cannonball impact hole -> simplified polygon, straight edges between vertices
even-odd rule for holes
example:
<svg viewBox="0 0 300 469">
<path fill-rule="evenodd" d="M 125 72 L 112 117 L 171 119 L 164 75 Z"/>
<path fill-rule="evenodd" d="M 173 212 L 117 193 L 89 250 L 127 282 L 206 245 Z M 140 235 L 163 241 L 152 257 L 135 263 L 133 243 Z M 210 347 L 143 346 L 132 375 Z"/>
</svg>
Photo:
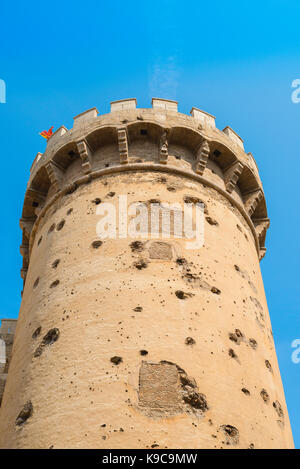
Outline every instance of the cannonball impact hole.
<svg viewBox="0 0 300 469">
<path fill-rule="evenodd" d="M 114 356 L 110 358 L 110 360 L 114 365 L 118 365 L 123 362 L 123 361 L 122 357 L 118 356 Z"/>
<path fill-rule="evenodd" d="M 56 280 L 50 284 L 50 288 L 52 289 L 58 286 L 60 282 L 58 279 Z"/>
<path fill-rule="evenodd" d="M 54 222 L 50 227 L 48 231 L 48 235 L 49 234 L 54 231 L 56 225 L 55 224 Z"/>
<path fill-rule="evenodd" d="M 52 268 L 56 269 L 60 262 L 60 259 L 56 259 L 52 264 Z"/>
<path fill-rule="evenodd" d="M 272 373 L 273 373 L 273 370 L 270 362 L 268 361 L 270 360 L 265 360 L 265 364 L 267 369 Z"/>
<path fill-rule="evenodd" d="M 226 444 L 229 445 L 235 445 L 239 443 L 239 430 L 235 427 L 231 425 L 222 425 L 221 428 L 226 438 Z"/>
<path fill-rule="evenodd" d="M 238 339 L 236 335 L 233 333 L 229 333 L 229 339 L 232 341 L 237 343 Z"/>
<path fill-rule="evenodd" d="M 58 339 L 60 335 L 60 332 L 58 328 L 51 328 L 43 338 L 40 344 L 35 351 L 34 356 L 35 357 L 39 357 L 43 352 L 45 348 L 46 347 L 51 345 L 55 343 Z"/>
<path fill-rule="evenodd" d="M 41 330 L 41 326 L 40 326 L 33 332 L 32 337 L 34 339 L 36 339 L 40 334 Z"/>
<path fill-rule="evenodd" d="M 24 425 L 27 420 L 32 416 L 33 412 L 33 406 L 31 401 L 27 401 L 24 406 L 23 408 L 18 415 L 15 423 L 16 423 L 17 426 L 21 426 Z"/>
<path fill-rule="evenodd" d="M 256 350 L 258 345 L 256 340 L 252 338 L 250 338 L 249 341 L 249 343 L 252 349 L 255 350 Z"/>
<path fill-rule="evenodd" d="M 100 198 L 96 198 L 92 200 L 92 203 L 96 205 L 99 205 L 101 203 L 101 199 Z"/>
<path fill-rule="evenodd" d="M 38 285 L 39 283 L 39 279 L 40 281 L 39 277 L 37 277 L 33 285 L 34 290 Z"/>
<path fill-rule="evenodd" d="M 68 215 L 69 215 L 73 212 L 73 208 L 69 208 L 71 209 L 68 209 L 67 214 Z"/>
<path fill-rule="evenodd" d="M 206 220 L 210 225 L 214 226 L 218 226 L 219 224 L 216 220 L 208 216 L 207 215 Z"/>
<path fill-rule="evenodd" d="M 234 350 L 233 349 L 229 349 L 228 353 L 231 358 L 238 359 L 238 357 Z"/>
<path fill-rule="evenodd" d="M 281 419 L 284 415 L 282 408 L 282 407 L 279 401 L 278 402 L 277 400 L 272 403 L 273 407 L 275 410 L 277 414 Z"/>
<path fill-rule="evenodd" d="M 140 355 L 144 356 L 148 355 L 148 351 L 143 349 L 144 350 L 140 350 Z"/>
<path fill-rule="evenodd" d="M 186 265 L 187 264 L 187 260 L 184 258 L 177 258 L 176 260 L 176 264 L 182 266 L 182 265 Z"/>
<path fill-rule="evenodd" d="M 98 249 L 101 245 L 102 247 L 103 242 L 100 240 L 96 240 L 94 241 L 93 241 L 91 245 L 93 249 Z"/>
<path fill-rule="evenodd" d="M 260 393 L 260 395 L 264 402 L 268 404 L 270 399 L 269 396 L 269 395 L 265 389 L 262 389 Z"/>
<path fill-rule="evenodd" d="M 185 344 L 188 345 L 192 346 L 193 345 L 197 342 L 191 337 L 187 337 L 185 340 Z"/>
<path fill-rule="evenodd" d="M 158 199 L 149 199 L 148 203 L 153 204 L 155 204 L 160 205 L 161 203 L 162 202 Z"/>
<path fill-rule="evenodd" d="M 63 228 L 65 224 L 65 220 L 63 218 L 57 225 L 56 230 L 59 231 Z"/>
<path fill-rule="evenodd" d="M 133 241 L 130 245 L 130 247 L 133 253 L 134 252 L 142 252 L 144 248 L 144 243 L 140 241 Z"/>
<path fill-rule="evenodd" d="M 186 195 L 188 196 L 184 196 L 184 202 L 187 204 L 194 204 L 199 203 L 202 201 L 199 198 L 191 195 Z"/>
<path fill-rule="evenodd" d="M 148 264 L 148 261 L 144 259 L 140 259 L 137 261 L 133 263 L 135 264 L 133 264 L 136 269 L 141 270 L 147 268 Z"/>
<path fill-rule="evenodd" d="M 190 293 L 188 293 L 180 290 L 176 290 L 178 291 L 175 291 L 175 294 L 178 299 L 183 300 L 184 300 L 191 297 L 192 296 L 194 296 Z"/>
<path fill-rule="evenodd" d="M 60 333 L 58 328 L 53 328 L 52 330 L 51 328 L 43 338 L 43 344 L 46 345 L 50 345 L 57 341 L 59 337 Z"/>
<path fill-rule="evenodd" d="M 193 389 L 186 389 L 186 391 L 183 395 L 183 401 L 190 406 L 195 409 L 197 409 L 203 412 L 207 411 L 208 409 L 207 400 L 206 402 L 206 397 L 202 394 Z"/>
<path fill-rule="evenodd" d="M 241 390 L 245 395 L 249 396 L 250 395 L 250 391 L 248 389 L 244 388 L 241 389 Z"/>
<path fill-rule="evenodd" d="M 207 205 L 199 198 L 195 196 L 190 195 L 186 195 L 184 198 L 184 202 L 187 204 L 201 204 L 203 208 L 204 212 L 204 214 L 208 214 L 208 212 Z"/>
<path fill-rule="evenodd" d="M 234 333 L 229 333 L 229 339 L 234 342 L 238 345 L 244 340 L 244 336 L 242 332 L 238 329 L 237 330 L 236 328 Z"/>
</svg>

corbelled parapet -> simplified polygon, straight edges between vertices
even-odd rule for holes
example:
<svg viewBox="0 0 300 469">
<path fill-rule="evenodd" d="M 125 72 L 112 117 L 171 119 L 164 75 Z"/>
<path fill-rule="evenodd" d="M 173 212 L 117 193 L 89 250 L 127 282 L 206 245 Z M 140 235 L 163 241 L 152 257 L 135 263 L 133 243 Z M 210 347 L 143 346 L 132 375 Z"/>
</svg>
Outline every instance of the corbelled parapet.
<svg viewBox="0 0 300 469">
<path fill-rule="evenodd" d="M 95 107 L 74 117 L 74 127 L 68 130 L 63 126 L 56 130 L 48 142 L 44 154 L 38 153 L 32 165 L 24 202 L 22 217 L 20 223 L 23 233 L 21 252 L 23 256 L 22 277 L 25 280 L 36 229 L 40 219 L 59 197 L 75 190 L 78 186 L 110 173 L 141 170 L 161 171 L 191 178 L 213 188 L 227 198 L 231 204 L 239 210 L 251 229 L 259 258 L 264 257 L 266 231 L 269 225 L 264 194 L 256 163 L 251 153 L 245 153 L 243 141 L 228 125 L 222 131 L 215 127 L 215 117 L 193 106 L 190 116 L 177 112 L 177 102 L 153 97 L 151 109 L 138 109 L 136 99 L 127 99 L 112 102 L 110 114 L 100 115 Z M 131 151 L 131 145 L 138 140 L 148 140 L 157 145 L 157 156 L 154 160 L 152 154 L 145 152 L 144 158 L 137 158 Z M 115 148 L 117 157 L 108 160 L 106 151 L 108 147 Z M 68 167 L 76 160 L 79 162 L 76 173 L 68 171 Z"/>
</svg>

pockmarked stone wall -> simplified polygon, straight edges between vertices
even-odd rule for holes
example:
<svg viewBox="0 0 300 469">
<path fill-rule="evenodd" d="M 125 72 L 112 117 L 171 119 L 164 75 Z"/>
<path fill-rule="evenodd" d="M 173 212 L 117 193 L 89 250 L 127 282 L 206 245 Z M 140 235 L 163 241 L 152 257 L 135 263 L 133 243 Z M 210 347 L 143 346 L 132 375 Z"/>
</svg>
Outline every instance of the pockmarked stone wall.
<svg viewBox="0 0 300 469">
<path fill-rule="evenodd" d="M 265 252 L 265 236 L 269 225 L 263 188 L 253 156 L 245 152 L 242 139 L 228 126 L 222 132 L 216 128 L 214 116 L 193 107 L 190 117 L 177 112 L 177 102 L 154 98 L 152 109 L 137 109 L 135 99 L 113 102 L 110 114 L 102 115 L 94 108 L 76 117 L 73 129 L 59 128 L 50 139 L 44 154 L 38 154 L 32 166 L 21 219 L 24 290 L 13 349 L 13 354 L 0 412 L 0 448 L 293 448 L 293 441 L 275 349 L 259 263 Z M 186 237 L 177 236 L 174 224 L 168 237 L 163 229 L 153 236 L 145 227 L 145 220 L 151 224 L 151 212 L 141 219 L 139 235 L 132 236 L 125 230 L 123 212 L 134 203 L 148 208 L 154 205 L 163 213 L 167 207 L 201 204 L 205 243 L 193 250 Z M 113 206 L 114 236 L 100 237 L 99 229 L 107 208 Z M 125 217 L 129 225 L 133 216 L 130 209 Z M 170 220 L 176 220 L 175 210 L 170 208 Z"/>
</svg>

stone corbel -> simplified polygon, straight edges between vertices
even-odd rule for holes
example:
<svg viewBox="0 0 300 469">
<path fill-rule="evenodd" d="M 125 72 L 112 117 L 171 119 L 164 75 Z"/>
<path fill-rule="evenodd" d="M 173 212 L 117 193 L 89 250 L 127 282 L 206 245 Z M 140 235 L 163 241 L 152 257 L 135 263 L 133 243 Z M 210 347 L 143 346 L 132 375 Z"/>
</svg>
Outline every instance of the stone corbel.
<svg viewBox="0 0 300 469">
<path fill-rule="evenodd" d="M 228 193 L 232 193 L 235 188 L 239 178 L 241 174 L 244 167 L 239 161 L 237 161 L 230 167 L 226 170 L 224 172 L 224 179 L 226 190 Z"/>
<path fill-rule="evenodd" d="M 23 262 L 22 269 L 28 269 L 29 261 L 29 246 L 27 245 L 21 245 L 20 248 L 21 255 L 23 256 Z"/>
<path fill-rule="evenodd" d="M 63 176 L 63 172 L 62 168 L 52 161 L 50 161 L 46 164 L 45 168 L 52 186 L 54 187 L 55 191 L 57 191 L 61 188 Z"/>
<path fill-rule="evenodd" d="M 28 258 L 29 250 L 29 245 L 27 244 L 24 244 L 20 245 L 20 252 L 23 257 Z"/>
<path fill-rule="evenodd" d="M 196 173 L 202 175 L 206 167 L 209 156 L 210 150 L 208 142 L 204 140 L 198 149 L 196 155 Z"/>
<path fill-rule="evenodd" d="M 244 198 L 245 209 L 249 216 L 252 216 L 254 212 L 257 207 L 258 203 L 262 200 L 263 196 L 261 189 L 259 189 L 255 191 L 245 195 Z"/>
<path fill-rule="evenodd" d="M 23 232 L 22 239 L 22 243 L 20 247 L 20 252 L 23 258 L 23 263 L 22 268 L 24 269 L 28 268 L 29 262 L 29 238 L 31 229 L 25 229 L 24 224 L 23 226 Z M 20 222 L 21 228 L 22 226 Z"/>
<path fill-rule="evenodd" d="M 160 164 L 167 164 L 168 160 L 168 143 L 169 129 L 165 129 L 162 134 L 160 139 L 159 154 L 159 160 Z"/>
<path fill-rule="evenodd" d="M 257 219 L 253 219 L 253 221 L 258 239 L 260 240 L 260 242 L 264 241 L 267 229 L 269 228 L 270 224 L 270 219 L 268 218 L 259 218 L 261 219 L 255 218 Z"/>
<path fill-rule="evenodd" d="M 76 143 L 78 152 L 80 157 L 82 161 L 82 167 L 84 171 L 85 174 L 91 172 L 92 166 L 92 152 L 87 142 L 83 139 L 84 140 L 81 140 Z"/>
<path fill-rule="evenodd" d="M 259 253 L 259 260 L 262 260 L 266 253 L 266 249 L 265 247 L 261 247 Z"/>
<path fill-rule="evenodd" d="M 121 128 L 117 130 L 118 145 L 119 147 L 120 164 L 127 164 L 128 162 L 128 137 L 127 133 L 126 128 Z"/>
<path fill-rule="evenodd" d="M 34 223 L 35 219 L 33 218 L 21 218 L 19 224 L 20 222 L 20 227 L 24 232 L 27 238 L 29 239 Z"/>
<path fill-rule="evenodd" d="M 25 282 L 28 269 L 29 268 L 22 267 L 20 273 L 21 271 L 21 277 L 24 281 Z"/>
</svg>

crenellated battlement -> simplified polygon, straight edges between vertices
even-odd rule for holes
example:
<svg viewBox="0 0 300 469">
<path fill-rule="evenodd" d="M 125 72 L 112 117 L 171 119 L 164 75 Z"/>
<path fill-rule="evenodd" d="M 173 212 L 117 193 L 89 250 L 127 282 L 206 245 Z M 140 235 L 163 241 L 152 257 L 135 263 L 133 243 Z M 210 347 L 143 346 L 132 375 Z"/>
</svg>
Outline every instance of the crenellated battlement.
<svg viewBox="0 0 300 469">
<path fill-rule="evenodd" d="M 215 125 L 215 117 L 193 106 L 190 116 L 178 112 L 176 101 L 152 98 L 152 108 L 138 109 L 136 98 L 111 102 L 111 113 L 101 115 L 95 107 L 75 116 L 72 130 L 62 126 L 54 132 L 48 143 L 44 154 L 38 153 L 31 167 L 20 225 L 23 231 L 21 250 L 23 257 L 22 278 L 25 279 L 28 266 L 30 253 L 33 242 L 36 223 L 58 197 L 72 191 L 80 185 L 107 174 L 128 171 L 156 171 L 172 173 L 196 180 L 216 190 L 229 200 L 231 204 L 239 209 L 253 233 L 259 258 L 264 256 L 266 231 L 269 225 L 264 194 L 256 163 L 251 153 L 245 153 L 243 139 L 227 125 L 221 132 Z M 151 156 L 148 151 L 144 158 L 137 158 L 135 154 L 136 145 L 146 141 L 153 146 Z M 77 170 L 70 175 L 69 167 L 77 162 Z M 108 160 L 106 156 L 109 149 L 114 156 Z"/>
</svg>

